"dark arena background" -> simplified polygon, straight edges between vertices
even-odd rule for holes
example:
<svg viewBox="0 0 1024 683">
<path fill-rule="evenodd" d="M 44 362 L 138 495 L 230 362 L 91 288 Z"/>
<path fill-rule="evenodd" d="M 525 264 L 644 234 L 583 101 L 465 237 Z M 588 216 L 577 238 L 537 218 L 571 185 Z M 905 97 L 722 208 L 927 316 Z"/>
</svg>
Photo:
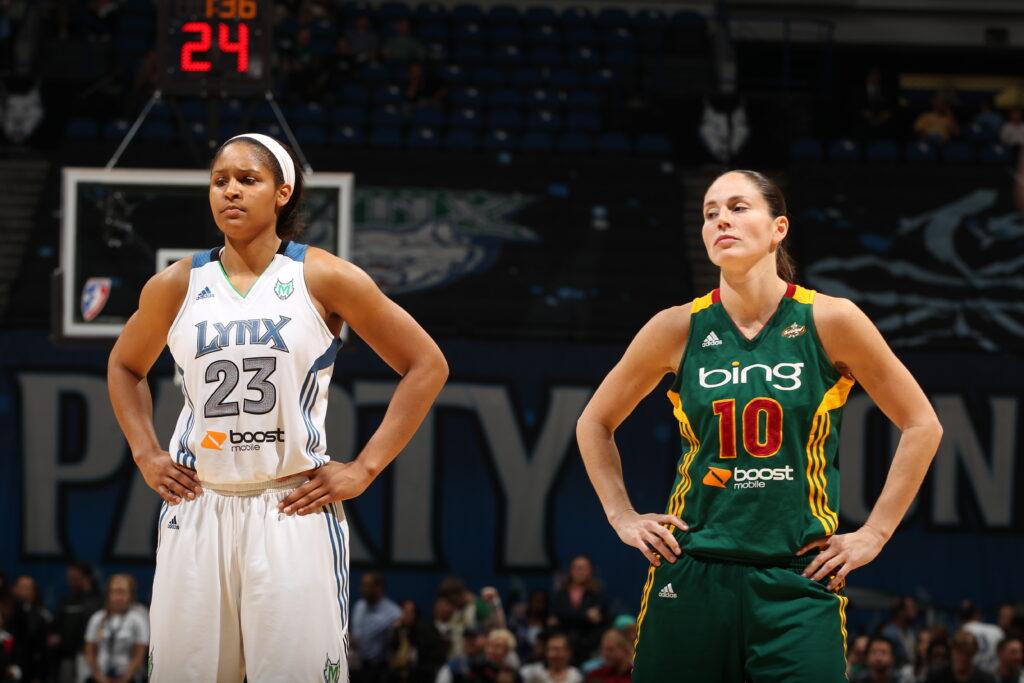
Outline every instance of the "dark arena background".
<svg viewBox="0 0 1024 683">
<path fill-rule="evenodd" d="M 1021 429 L 1024 393 L 1024 189 L 1017 163 L 1024 136 L 1024 4 L 1016 0 L 766 0 L 414 3 L 325 0 L 180 2 L 169 0 L 9 0 L 0 3 L 0 441 L 0 600 L 22 574 L 35 578 L 43 607 L 54 613 L 67 592 L 66 567 L 76 559 L 89 563 L 100 590 L 115 572 L 135 575 L 141 603 L 150 599 L 159 500 L 137 472 L 106 395 L 105 365 L 113 339 L 160 260 L 214 246 L 220 238 L 207 210 L 204 173 L 219 142 L 242 131 L 261 131 L 294 144 L 323 183 L 307 201 L 311 242 L 349 256 L 437 339 L 451 366 L 449 383 L 411 444 L 363 496 L 344 505 L 351 527 L 352 603 L 367 570 L 382 571 L 390 599 L 413 599 L 428 622 L 441 580 L 459 576 L 473 593 L 496 586 L 509 617 L 534 589 L 554 593 L 573 556 L 588 555 L 607 598 L 606 620 L 637 613 L 647 562 L 616 538 L 586 477 L 574 436 L 576 418 L 602 378 L 646 319 L 718 286 L 700 238 L 702 192 L 725 168 L 759 168 L 778 180 L 787 194 L 799 283 L 860 304 L 923 386 L 945 427 L 941 446 L 912 510 L 877 559 L 849 576 L 849 640 L 888 624 L 894 599 L 908 595 L 918 606 L 913 632 L 941 623 L 956 633 L 961 600 L 973 601 L 985 621 L 1019 629 L 1024 618 L 1024 473 Z M 328 418 L 328 451 L 337 461 L 353 459 L 379 422 L 397 377 L 352 334 L 336 360 Z M 617 434 L 628 490 L 640 511 L 663 511 L 681 448 L 665 379 Z M 841 532 L 864 523 L 883 483 L 898 432 L 859 388 L 845 409 L 841 440 Z M 150 375 L 158 435 L 166 442 L 182 403 L 166 351 Z M 121 175 L 152 168 L 164 175 L 130 185 L 105 174 L 107 165 Z M 66 169 L 90 169 L 87 181 L 69 186 Z M 169 182 L 180 171 L 199 172 L 198 185 Z"/>
</svg>

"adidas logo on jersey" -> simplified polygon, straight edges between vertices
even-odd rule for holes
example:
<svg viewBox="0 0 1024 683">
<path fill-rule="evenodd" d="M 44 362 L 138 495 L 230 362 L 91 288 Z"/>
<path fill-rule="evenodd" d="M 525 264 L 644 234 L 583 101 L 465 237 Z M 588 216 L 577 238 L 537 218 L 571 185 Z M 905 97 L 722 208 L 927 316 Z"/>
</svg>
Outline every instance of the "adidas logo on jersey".
<svg viewBox="0 0 1024 683">
<path fill-rule="evenodd" d="M 172 517 L 167 526 L 168 529 L 178 530 L 179 526 L 176 520 L 176 515 Z"/>
<path fill-rule="evenodd" d="M 208 286 L 203 288 L 197 296 L 195 300 L 200 300 L 214 297 L 214 295 Z"/>
<path fill-rule="evenodd" d="M 670 598 L 674 599 L 678 597 L 673 588 L 671 583 L 667 583 L 658 593 L 658 597 L 665 598 Z"/>
<path fill-rule="evenodd" d="M 702 343 L 702 348 L 706 348 L 710 346 L 715 346 L 723 344 L 723 342 L 717 335 L 714 331 L 711 331 L 705 338 Z"/>
</svg>

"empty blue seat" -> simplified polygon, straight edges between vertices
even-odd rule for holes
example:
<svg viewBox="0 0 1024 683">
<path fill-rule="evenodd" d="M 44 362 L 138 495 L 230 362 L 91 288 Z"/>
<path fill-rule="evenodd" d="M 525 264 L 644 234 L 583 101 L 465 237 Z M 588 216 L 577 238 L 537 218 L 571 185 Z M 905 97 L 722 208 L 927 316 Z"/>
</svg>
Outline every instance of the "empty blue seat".
<svg viewBox="0 0 1024 683">
<path fill-rule="evenodd" d="M 974 163 L 977 159 L 977 155 L 974 146 L 965 142 L 954 141 L 945 143 L 941 150 L 941 155 L 944 162 L 953 164 Z"/>
<path fill-rule="evenodd" d="M 548 24 L 541 24 L 534 27 L 529 33 L 529 41 L 534 44 L 539 45 L 560 45 L 562 38 L 561 32 L 553 26 Z"/>
<path fill-rule="evenodd" d="M 559 99 L 557 93 L 553 90 L 541 88 L 536 88 L 527 93 L 526 100 L 529 107 L 534 108 L 550 109 L 559 106 Z"/>
<path fill-rule="evenodd" d="M 519 67 L 512 70 L 509 76 L 509 81 L 510 85 L 526 88 L 538 87 L 544 84 L 544 75 L 542 71 L 539 67 L 529 66 L 531 67 Z"/>
<path fill-rule="evenodd" d="M 488 123 L 490 127 L 497 129 L 518 130 L 523 127 L 523 122 L 522 117 L 519 111 L 514 109 L 493 109 L 488 118 Z"/>
<path fill-rule="evenodd" d="M 458 24 L 455 28 L 454 33 L 455 39 L 462 43 L 481 43 L 487 40 L 487 32 L 481 23 L 472 22 Z"/>
<path fill-rule="evenodd" d="M 560 135 L 557 140 L 556 145 L 558 151 L 568 153 L 585 153 L 590 152 L 592 148 L 590 139 L 587 134 L 578 132 L 568 132 Z"/>
<path fill-rule="evenodd" d="M 425 2 L 418 5 L 413 11 L 413 16 L 418 23 L 429 21 L 438 21 L 443 22 L 447 21 L 447 11 L 444 5 L 438 2 Z"/>
<path fill-rule="evenodd" d="M 398 85 L 385 85 L 375 89 L 373 95 L 373 101 L 375 105 L 399 104 L 404 101 L 404 91 Z"/>
<path fill-rule="evenodd" d="M 485 136 L 483 144 L 484 149 L 489 150 L 511 150 L 515 148 L 516 144 L 516 139 L 515 135 L 508 131 L 501 129 L 490 129 Z"/>
<path fill-rule="evenodd" d="M 390 66 L 382 64 L 372 63 L 364 65 L 359 71 L 360 79 L 368 83 L 377 84 L 385 84 L 390 82 L 392 73 Z"/>
<path fill-rule="evenodd" d="M 635 153 L 639 155 L 650 156 L 669 157 L 672 152 L 672 144 L 670 140 L 667 136 L 659 134 L 642 134 L 637 137 L 634 147 Z"/>
<path fill-rule="evenodd" d="M 340 86 L 340 96 L 342 101 L 349 104 L 365 104 L 369 102 L 369 90 L 363 85 L 358 83 L 346 82 Z"/>
<path fill-rule="evenodd" d="M 445 23 L 438 21 L 430 21 L 419 24 L 416 30 L 416 34 L 422 41 L 429 42 L 445 42 L 449 40 L 450 34 L 448 27 Z"/>
<path fill-rule="evenodd" d="M 284 139 L 284 133 L 282 128 L 279 124 L 272 122 L 267 122 L 257 127 L 256 132 L 278 139 Z"/>
<path fill-rule="evenodd" d="M 998 137 L 998 132 L 991 128 L 973 122 L 964 128 L 964 140 L 968 142 L 977 143 L 995 142 Z"/>
<path fill-rule="evenodd" d="M 479 44 L 461 44 L 456 47 L 454 54 L 454 59 L 459 63 L 466 66 L 472 66 L 482 64 L 488 61 L 486 50 Z"/>
<path fill-rule="evenodd" d="M 669 19 L 661 10 L 655 9 L 642 9 L 637 11 L 633 17 L 633 24 L 637 29 L 652 28 L 663 28 L 668 25 Z"/>
<path fill-rule="evenodd" d="M 887 139 L 879 139 L 870 141 L 866 147 L 865 154 L 866 160 L 880 162 L 894 162 L 899 160 L 899 148 L 895 141 Z"/>
<path fill-rule="evenodd" d="M 635 67 L 638 63 L 638 57 L 635 51 L 628 49 L 615 48 L 607 51 L 605 58 L 605 64 L 610 67 L 622 68 Z"/>
<path fill-rule="evenodd" d="M 583 84 L 579 74 L 575 69 L 569 68 L 554 68 L 549 71 L 548 82 L 551 86 L 559 88 L 570 89 L 578 88 Z"/>
<path fill-rule="evenodd" d="M 983 145 L 980 150 L 979 159 L 983 164 L 1009 164 L 1015 159 L 1011 148 L 998 143 Z"/>
<path fill-rule="evenodd" d="M 556 24 L 558 20 L 556 13 L 550 7 L 542 6 L 534 6 L 529 8 L 524 12 L 523 19 L 528 25 L 545 24 Z"/>
<path fill-rule="evenodd" d="M 561 52 L 557 47 L 551 46 L 536 46 L 530 50 L 529 60 L 532 65 L 542 67 L 555 67 L 562 65 L 562 56 Z"/>
<path fill-rule="evenodd" d="M 384 105 L 376 107 L 371 111 L 370 120 L 374 127 L 393 127 L 397 128 L 402 126 L 404 122 L 404 116 L 401 109 L 395 105 Z"/>
<path fill-rule="evenodd" d="M 617 83 L 618 78 L 616 74 L 612 69 L 607 68 L 603 68 L 592 72 L 586 79 L 586 84 L 589 88 L 600 91 L 608 89 Z"/>
<path fill-rule="evenodd" d="M 92 141 L 97 139 L 99 134 L 99 127 L 96 119 L 80 117 L 70 120 L 65 130 L 65 135 L 67 139 L 81 141 Z"/>
<path fill-rule="evenodd" d="M 469 86 L 455 88 L 452 92 L 451 101 L 454 106 L 462 108 L 469 107 L 479 107 L 482 102 L 482 92 L 476 87 Z"/>
<path fill-rule="evenodd" d="M 485 18 L 482 10 L 479 6 L 471 4 L 459 4 L 454 7 L 451 12 L 451 17 L 454 22 L 458 23 L 479 22 Z"/>
<path fill-rule="evenodd" d="M 861 157 L 861 151 L 859 143 L 848 139 L 837 139 L 829 143 L 828 150 L 828 159 L 835 161 L 859 161 Z"/>
<path fill-rule="evenodd" d="M 487 19 L 493 26 L 515 24 L 519 22 L 520 18 L 519 10 L 515 6 L 509 5 L 494 5 L 487 11 Z"/>
<path fill-rule="evenodd" d="M 518 45 L 512 44 L 498 46 L 492 50 L 491 59 L 494 64 L 501 66 L 516 66 L 524 63 L 525 59 L 522 51 Z"/>
<path fill-rule="evenodd" d="M 445 118 L 444 113 L 440 108 L 435 107 L 423 106 L 413 110 L 410 115 L 410 121 L 413 126 L 420 128 L 438 128 L 443 127 Z"/>
<path fill-rule="evenodd" d="M 790 146 L 790 158 L 794 160 L 821 160 L 824 156 L 824 151 L 821 144 L 817 139 L 806 137 L 801 137 L 793 140 Z"/>
<path fill-rule="evenodd" d="M 182 116 L 188 120 L 205 120 L 208 115 L 208 103 L 203 100 L 192 98 L 179 100 L 178 106 Z"/>
<path fill-rule="evenodd" d="M 562 25 L 568 27 L 585 25 L 588 26 L 593 22 L 593 17 L 591 12 L 588 8 L 580 6 L 567 7 L 562 12 L 561 17 Z"/>
<path fill-rule="evenodd" d="M 550 132 L 557 131 L 561 126 L 561 120 L 557 112 L 551 110 L 544 109 L 531 111 L 528 121 L 528 127 L 532 130 L 536 130 Z"/>
<path fill-rule="evenodd" d="M 495 87 L 504 84 L 505 80 L 505 74 L 503 70 L 493 66 L 479 66 L 474 70 L 472 82 L 481 87 Z"/>
<path fill-rule="evenodd" d="M 435 149 L 440 147 L 441 139 L 439 134 L 434 128 L 416 128 L 409 132 L 406 142 L 408 147 L 412 149 Z"/>
<path fill-rule="evenodd" d="M 520 150 L 527 152 L 551 152 L 554 148 L 553 137 L 548 132 L 532 131 L 524 134 L 520 141 Z"/>
<path fill-rule="evenodd" d="M 461 150 L 468 151 L 476 149 L 479 144 L 479 139 L 476 131 L 468 129 L 454 129 L 449 132 L 445 138 L 444 143 L 445 148 L 452 150 Z"/>
<path fill-rule="evenodd" d="M 241 100 L 235 99 L 229 99 L 220 103 L 219 108 L 219 114 L 222 121 L 239 121 L 245 114 L 247 107 Z"/>
<path fill-rule="evenodd" d="M 489 97 L 489 103 L 492 108 L 518 108 L 522 106 L 522 94 L 518 89 L 498 89 L 492 90 Z"/>
<path fill-rule="evenodd" d="M 573 110 L 569 112 L 568 121 L 568 128 L 572 131 L 595 133 L 601 129 L 601 120 L 599 115 L 595 111 L 589 110 Z"/>
<path fill-rule="evenodd" d="M 603 44 L 610 48 L 622 48 L 635 49 L 637 41 L 632 32 L 627 27 L 619 27 L 605 32 L 603 38 Z"/>
<path fill-rule="evenodd" d="M 175 140 L 176 136 L 174 127 L 166 121 L 152 120 L 144 123 L 137 133 L 140 140 L 145 141 L 165 143 L 169 143 Z"/>
<path fill-rule="evenodd" d="M 516 24 L 500 24 L 492 27 L 491 32 L 491 40 L 497 44 L 505 44 L 518 43 L 523 40 L 522 30 Z"/>
<path fill-rule="evenodd" d="M 410 7 L 404 3 L 391 1 L 382 3 L 377 11 L 378 19 L 384 22 L 392 22 L 410 18 L 412 14 Z"/>
<path fill-rule="evenodd" d="M 938 158 L 938 153 L 934 145 L 923 141 L 915 141 L 907 144 L 905 150 L 904 159 L 909 162 L 921 162 L 936 161 Z"/>
<path fill-rule="evenodd" d="M 294 131 L 295 138 L 300 144 L 309 145 L 323 145 L 327 143 L 327 138 L 324 126 L 315 124 L 301 124 L 296 127 Z"/>
<path fill-rule="evenodd" d="M 466 83 L 468 79 L 465 70 L 460 66 L 456 64 L 451 64 L 442 68 L 440 72 L 441 79 L 445 82 L 451 85 L 456 85 Z"/>
<path fill-rule="evenodd" d="M 318 103 L 304 103 L 296 106 L 292 108 L 291 113 L 292 120 L 296 123 L 324 124 L 327 120 L 327 113 Z"/>
<path fill-rule="evenodd" d="M 268 102 L 264 101 L 256 105 L 252 112 L 252 119 L 257 122 L 276 122 L 277 118 L 273 108 Z"/>
<path fill-rule="evenodd" d="M 627 27 L 630 23 L 630 16 L 624 9 L 618 8 L 606 8 L 598 13 L 596 19 L 596 23 L 601 27 L 606 29 L 610 28 Z"/>
<path fill-rule="evenodd" d="M 623 154 L 631 152 L 631 142 L 628 136 L 619 132 L 607 132 L 599 135 L 595 143 L 595 151 L 608 154 Z"/>
<path fill-rule="evenodd" d="M 476 129 L 482 126 L 482 117 L 478 110 L 471 108 L 463 108 L 451 112 L 449 116 L 449 125 L 453 128 L 469 128 Z"/>
<path fill-rule="evenodd" d="M 566 105 L 573 109 L 596 109 L 600 107 L 600 98 L 598 94 L 592 91 L 586 90 L 574 90 L 567 93 Z"/>
<path fill-rule="evenodd" d="M 597 45 L 599 41 L 599 34 L 593 28 L 588 25 L 580 25 L 566 29 L 566 44 L 573 47 L 593 47 Z"/>
<path fill-rule="evenodd" d="M 367 122 L 367 115 L 365 107 L 358 105 L 345 105 L 334 108 L 331 118 L 332 123 L 339 126 L 364 126 Z"/>
<path fill-rule="evenodd" d="M 370 146 L 375 148 L 396 149 L 401 147 L 402 143 L 402 136 L 399 128 L 385 127 L 376 127 L 371 130 L 369 141 Z"/>
<path fill-rule="evenodd" d="M 573 47 L 568 52 L 568 65 L 575 67 L 595 67 L 599 64 L 600 59 L 597 51 L 589 47 Z"/>
</svg>

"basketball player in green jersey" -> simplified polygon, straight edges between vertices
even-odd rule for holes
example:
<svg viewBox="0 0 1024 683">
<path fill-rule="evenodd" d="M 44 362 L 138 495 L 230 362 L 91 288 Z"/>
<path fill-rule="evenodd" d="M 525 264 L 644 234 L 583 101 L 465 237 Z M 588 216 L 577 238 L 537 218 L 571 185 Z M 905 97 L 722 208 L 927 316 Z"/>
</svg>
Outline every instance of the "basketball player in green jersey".
<svg viewBox="0 0 1024 683">
<path fill-rule="evenodd" d="M 599 387 L 578 422 L 577 436 L 587 470 L 611 524 L 625 544 L 638 548 L 651 564 L 642 596 L 633 682 L 644 683 L 671 681 L 825 683 L 845 680 L 845 597 L 842 590 L 847 574 L 876 557 L 915 497 L 943 432 L 927 397 L 872 324 L 853 303 L 790 284 L 793 268 L 781 245 L 789 228 L 784 199 L 775 183 L 755 171 L 733 171 L 716 178 L 705 195 L 703 237 L 711 261 L 721 269 L 720 288 L 692 302 L 660 312 L 646 324 Z M 856 380 L 902 433 L 883 491 L 865 525 L 850 533 L 838 534 L 839 481 L 836 460 L 841 407 Z M 613 432 L 670 371 L 677 374 L 668 395 L 682 435 L 683 450 L 666 514 L 639 514 L 627 495 Z"/>
</svg>

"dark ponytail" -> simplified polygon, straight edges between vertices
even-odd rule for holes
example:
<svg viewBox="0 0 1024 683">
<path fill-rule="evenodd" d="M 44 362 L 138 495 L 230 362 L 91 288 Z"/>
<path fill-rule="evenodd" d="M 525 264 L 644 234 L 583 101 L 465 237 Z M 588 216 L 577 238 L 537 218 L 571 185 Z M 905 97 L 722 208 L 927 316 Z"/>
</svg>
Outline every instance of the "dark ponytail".
<svg viewBox="0 0 1024 683">
<path fill-rule="evenodd" d="M 304 217 L 300 210 L 304 186 L 304 175 L 303 170 L 289 146 L 279 142 L 291 158 L 293 163 L 295 174 L 295 180 L 289 200 L 279 211 L 276 223 L 276 233 L 279 238 L 287 240 L 292 240 L 298 237 L 306 228 Z M 284 177 L 283 170 L 274 154 L 257 139 L 243 137 L 225 142 L 218 150 L 214 157 L 214 162 L 227 145 L 242 142 L 251 145 L 263 163 L 272 170 L 275 183 L 278 187 L 284 183 Z"/>
<path fill-rule="evenodd" d="M 738 169 L 728 172 L 742 174 L 756 187 L 768 206 L 771 217 L 776 218 L 787 215 L 787 207 L 784 195 L 778 185 L 765 175 L 757 171 L 742 169 Z M 794 282 L 796 275 L 796 264 L 786 248 L 783 241 L 776 246 L 776 266 L 778 276 L 787 282 Z"/>
</svg>

